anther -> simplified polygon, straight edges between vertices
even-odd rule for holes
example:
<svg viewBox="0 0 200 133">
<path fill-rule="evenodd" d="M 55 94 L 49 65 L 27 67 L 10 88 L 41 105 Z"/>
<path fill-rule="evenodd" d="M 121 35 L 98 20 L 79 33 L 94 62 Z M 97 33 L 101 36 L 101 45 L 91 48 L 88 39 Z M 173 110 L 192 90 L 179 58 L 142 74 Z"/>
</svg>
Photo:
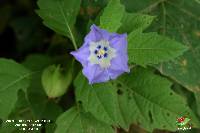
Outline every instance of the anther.
<svg viewBox="0 0 200 133">
<path fill-rule="evenodd" d="M 98 52 L 98 50 L 95 50 L 94 53 L 97 54 Z"/>
<path fill-rule="evenodd" d="M 100 49 L 101 49 L 101 45 L 98 45 L 97 48 Z"/>
<path fill-rule="evenodd" d="M 106 52 L 104 55 L 105 59 L 108 55 Z"/>
<path fill-rule="evenodd" d="M 107 51 L 109 49 L 106 47 L 104 47 L 104 51 Z"/>
</svg>

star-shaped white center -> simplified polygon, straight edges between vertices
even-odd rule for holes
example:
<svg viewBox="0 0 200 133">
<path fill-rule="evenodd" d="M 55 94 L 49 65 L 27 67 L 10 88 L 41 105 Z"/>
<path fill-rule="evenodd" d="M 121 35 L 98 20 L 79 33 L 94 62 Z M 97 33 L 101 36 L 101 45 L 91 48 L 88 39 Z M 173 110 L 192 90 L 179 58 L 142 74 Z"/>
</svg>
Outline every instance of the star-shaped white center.
<svg viewBox="0 0 200 133">
<path fill-rule="evenodd" d="M 116 57 L 116 50 L 114 48 L 110 47 L 109 42 L 105 40 L 103 40 L 96 42 L 92 42 L 89 44 L 90 56 L 89 55 L 88 59 L 91 64 L 99 64 L 101 68 L 107 68 L 112 64 L 110 63 L 112 58 Z"/>
</svg>

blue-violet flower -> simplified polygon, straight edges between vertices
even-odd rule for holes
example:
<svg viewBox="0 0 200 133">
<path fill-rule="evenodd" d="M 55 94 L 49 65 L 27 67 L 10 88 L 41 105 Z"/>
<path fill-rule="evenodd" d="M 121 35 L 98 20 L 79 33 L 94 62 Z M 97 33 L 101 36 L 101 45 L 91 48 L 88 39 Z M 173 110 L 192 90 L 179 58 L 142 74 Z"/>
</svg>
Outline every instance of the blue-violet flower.
<svg viewBox="0 0 200 133">
<path fill-rule="evenodd" d="M 111 33 L 103 29 L 101 29 L 95 25 L 92 25 L 90 28 L 91 30 L 85 38 L 84 40 L 84 44 L 76 51 L 71 52 L 72 55 L 82 64 L 83 68 L 83 73 L 88 79 L 90 84 L 102 82 L 105 82 L 111 79 L 115 79 L 120 75 L 125 72 L 129 72 L 127 50 L 127 34 L 123 34 Z"/>
</svg>

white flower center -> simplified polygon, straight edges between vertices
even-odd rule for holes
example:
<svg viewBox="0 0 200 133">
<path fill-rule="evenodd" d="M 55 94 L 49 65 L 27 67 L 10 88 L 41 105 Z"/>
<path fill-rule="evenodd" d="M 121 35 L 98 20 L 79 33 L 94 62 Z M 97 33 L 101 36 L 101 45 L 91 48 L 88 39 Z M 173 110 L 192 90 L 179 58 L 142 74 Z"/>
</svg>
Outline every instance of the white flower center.
<svg viewBox="0 0 200 133">
<path fill-rule="evenodd" d="M 100 40 L 102 41 L 95 42 L 91 42 L 89 45 L 90 55 L 88 59 L 89 60 L 91 64 L 98 64 L 102 67 L 100 68 L 107 68 L 111 65 L 110 64 L 111 59 L 115 57 L 116 55 L 116 50 L 114 48 L 110 47 L 109 42 L 105 40 Z"/>
</svg>

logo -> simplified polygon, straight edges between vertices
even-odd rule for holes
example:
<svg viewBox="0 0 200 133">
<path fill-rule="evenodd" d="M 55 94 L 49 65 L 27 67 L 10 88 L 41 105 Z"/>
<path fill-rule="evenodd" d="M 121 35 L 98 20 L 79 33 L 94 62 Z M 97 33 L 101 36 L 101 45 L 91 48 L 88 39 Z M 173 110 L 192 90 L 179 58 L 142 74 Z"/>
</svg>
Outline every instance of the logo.
<svg viewBox="0 0 200 133">
<path fill-rule="evenodd" d="M 190 130 L 192 128 L 192 124 L 191 123 L 190 124 L 191 120 L 190 118 L 185 116 L 180 116 L 182 117 L 177 118 L 176 123 L 177 129 L 180 130 Z"/>
</svg>

